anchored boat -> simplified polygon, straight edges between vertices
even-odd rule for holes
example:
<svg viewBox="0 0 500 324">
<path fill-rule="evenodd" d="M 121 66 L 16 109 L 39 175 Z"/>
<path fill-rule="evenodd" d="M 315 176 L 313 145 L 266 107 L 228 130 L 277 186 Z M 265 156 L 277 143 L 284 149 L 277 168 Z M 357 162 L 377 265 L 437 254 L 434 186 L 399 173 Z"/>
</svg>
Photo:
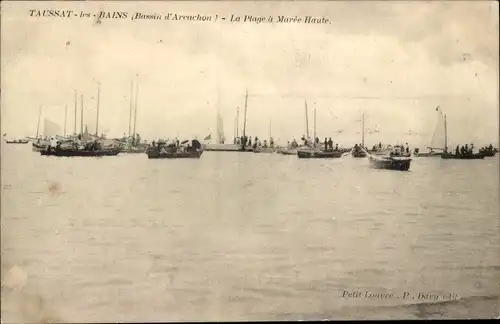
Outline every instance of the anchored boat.
<svg viewBox="0 0 500 324">
<path fill-rule="evenodd" d="M 338 158 L 342 157 L 343 153 L 340 151 L 325 151 L 305 150 L 298 150 L 297 153 L 298 158 Z"/>
<path fill-rule="evenodd" d="M 94 157 L 111 156 L 115 156 L 120 153 L 120 149 L 117 148 L 111 149 L 87 150 L 73 149 L 51 148 L 44 149 L 40 152 L 42 156 L 46 156 L 69 157 Z"/>
<path fill-rule="evenodd" d="M 405 156 L 401 150 L 397 148 L 392 151 L 387 155 L 384 156 L 380 155 L 372 155 L 362 148 L 368 156 L 369 163 L 369 167 L 375 169 L 391 170 L 400 171 L 408 171 L 411 165 L 412 157 Z"/>
<path fill-rule="evenodd" d="M 369 165 L 371 168 L 378 169 L 392 170 L 403 171 L 408 171 L 410 167 L 412 159 L 408 157 L 388 156 L 375 156 L 369 155 Z"/>
<path fill-rule="evenodd" d="M 201 144 L 198 140 L 192 140 L 190 145 L 186 147 L 178 145 L 173 143 L 168 145 L 163 141 L 161 141 L 156 144 L 153 142 L 152 146 L 149 147 L 146 153 L 149 159 L 165 159 L 188 158 L 200 158 L 204 151 Z M 184 141 L 180 144 L 185 144 L 190 141 Z"/>
<path fill-rule="evenodd" d="M 364 148 L 365 144 L 364 145 L 365 133 L 365 121 L 364 114 L 363 112 L 361 121 L 362 123 L 362 138 L 361 145 L 355 144 L 351 152 L 352 157 L 357 158 L 363 158 L 368 156 L 365 150 L 361 150 L 360 147 L 360 146 Z"/>
<path fill-rule="evenodd" d="M 187 151 L 164 152 L 159 152 L 150 150 L 147 153 L 149 159 L 166 159 L 187 158 L 200 158 L 203 153 L 203 150 Z"/>
<path fill-rule="evenodd" d="M 417 157 L 438 157 L 442 155 L 446 151 L 448 143 L 446 114 L 442 113 L 440 106 L 436 106 L 436 110 L 438 113 L 438 121 L 429 145 L 426 147 L 430 150 L 427 152 L 422 152 L 417 148 L 413 151 L 413 155 Z"/>
<path fill-rule="evenodd" d="M 454 154 L 446 152 L 445 152 L 441 154 L 441 158 L 444 159 L 454 159 L 467 160 L 484 159 L 485 157 L 485 155 L 481 153 L 465 154 Z"/>
<path fill-rule="evenodd" d="M 26 144 L 30 141 L 27 139 L 17 139 L 15 140 L 6 140 L 4 141 L 8 144 Z"/>
</svg>

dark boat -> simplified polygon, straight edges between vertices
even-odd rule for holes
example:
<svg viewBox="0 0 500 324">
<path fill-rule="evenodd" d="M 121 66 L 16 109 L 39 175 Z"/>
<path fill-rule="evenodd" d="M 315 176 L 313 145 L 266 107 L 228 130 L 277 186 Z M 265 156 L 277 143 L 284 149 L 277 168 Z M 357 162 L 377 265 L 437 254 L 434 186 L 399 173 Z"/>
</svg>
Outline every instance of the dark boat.
<svg viewBox="0 0 500 324">
<path fill-rule="evenodd" d="M 118 148 L 109 149 L 93 150 L 66 149 L 57 148 L 55 149 L 47 149 L 40 151 L 41 155 L 46 156 L 70 157 L 94 157 L 111 156 L 115 156 L 119 154 L 121 150 Z"/>
<path fill-rule="evenodd" d="M 456 159 L 465 160 L 480 159 L 484 159 L 485 157 L 485 155 L 481 153 L 471 154 L 458 154 L 446 153 L 442 153 L 441 156 L 442 159 Z"/>
<path fill-rule="evenodd" d="M 368 156 L 368 155 L 365 148 L 364 147 L 365 129 L 365 125 L 364 112 L 362 115 L 362 131 L 361 129 L 362 136 L 361 145 L 355 144 L 351 151 L 351 153 L 352 157 L 357 158 L 364 158 Z"/>
<path fill-rule="evenodd" d="M 203 153 L 203 150 L 189 151 L 166 152 L 159 152 L 155 150 L 149 150 L 147 153 L 149 159 L 167 159 L 188 158 L 200 158 Z"/>
<path fill-rule="evenodd" d="M 406 157 L 386 156 L 375 156 L 369 155 L 369 167 L 376 169 L 392 170 L 401 171 L 408 171 L 410 167 L 411 163 L 411 158 Z"/>
<path fill-rule="evenodd" d="M 189 158 L 200 158 L 204 151 L 201 144 L 198 140 L 192 140 L 191 145 L 187 147 L 183 147 L 179 146 L 179 143 L 175 144 L 168 144 L 161 140 L 157 144 L 153 143 L 148 149 L 146 153 L 149 159 L 166 159 Z M 185 144 L 189 142 L 187 139 L 180 144 Z"/>
<path fill-rule="evenodd" d="M 297 153 L 298 158 L 327 158 L 338 158 L 342 157 L 343 153 L 340 151 L 326 151 L 298 150 Z"/>
</svg>

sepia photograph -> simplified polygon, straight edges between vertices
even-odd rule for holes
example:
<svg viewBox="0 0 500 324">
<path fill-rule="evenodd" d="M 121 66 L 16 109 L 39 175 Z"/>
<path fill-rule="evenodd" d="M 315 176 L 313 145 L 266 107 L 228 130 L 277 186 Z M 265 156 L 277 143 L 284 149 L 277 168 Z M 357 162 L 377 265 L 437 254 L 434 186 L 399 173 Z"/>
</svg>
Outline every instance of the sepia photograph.
<svg viewBox="0 0 500 324">
<path fill-rule="evenodd" d="M 1 1 L 1 156 L 1 322 L 6 323 L 184 322 L 352 320 L 500 319 L 499 90 L 499 3 L 492 1 Z"/>
</svg>

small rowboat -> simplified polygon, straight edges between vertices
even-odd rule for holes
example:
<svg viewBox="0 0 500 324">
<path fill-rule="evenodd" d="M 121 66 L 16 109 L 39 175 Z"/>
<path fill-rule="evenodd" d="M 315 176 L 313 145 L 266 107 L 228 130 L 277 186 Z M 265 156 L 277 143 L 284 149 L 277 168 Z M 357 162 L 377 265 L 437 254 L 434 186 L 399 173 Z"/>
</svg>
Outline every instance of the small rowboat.
<svg viewBox="0 0 500 324">
<path fill-rule="evenodd" d="M 408 171 L 410 167 L 412 158 L 407 157 L 375 156 L 369 155 L 369 167 L 376 169 L 392 170 L 401 171 Z"/>
<path fill-rule="evenodd" d="M 323 151 L 303 150 L 298 150 L 297 153 L 298 158 L 338 158 L 342 157 L 343 153 L 340 151 Z"/>
<path fill-rule="evenodd" d="M 5 142 L 8 144 L 25 144 L 29 143 L 29 140 L 25 139 L 21 139 L 17 140 L 6 140 Z"/>
</svg>

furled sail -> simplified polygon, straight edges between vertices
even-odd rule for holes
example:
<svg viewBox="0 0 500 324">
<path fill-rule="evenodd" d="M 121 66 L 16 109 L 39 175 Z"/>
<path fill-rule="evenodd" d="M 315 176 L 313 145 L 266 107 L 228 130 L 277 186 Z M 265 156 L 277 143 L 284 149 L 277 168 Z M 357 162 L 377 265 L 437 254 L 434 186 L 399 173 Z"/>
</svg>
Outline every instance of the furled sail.
<svg viewBox="0 0 500 324">
<path fill-rule="evenodd" d="M 61 131 L 61 127 L 56 123 L 50 120 L 45 118 L 44 120 L 44 124 L 43 135 L 47 137 L 50 137 L 63 134 L 62 133 Z"/>
<path fill-rule="evenodd" d="M 437 124 L 430 143 L 428 147 L 430 149 L 435 149 L 444 150 L 446 145 L 445 144 L 445 123 L 444 116 L 439 107 L 436 109 L 438 112 L 438 119 Z"/>
</svg>

